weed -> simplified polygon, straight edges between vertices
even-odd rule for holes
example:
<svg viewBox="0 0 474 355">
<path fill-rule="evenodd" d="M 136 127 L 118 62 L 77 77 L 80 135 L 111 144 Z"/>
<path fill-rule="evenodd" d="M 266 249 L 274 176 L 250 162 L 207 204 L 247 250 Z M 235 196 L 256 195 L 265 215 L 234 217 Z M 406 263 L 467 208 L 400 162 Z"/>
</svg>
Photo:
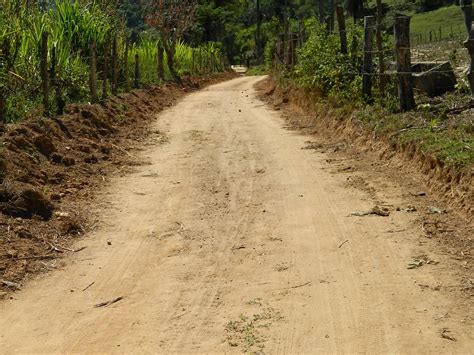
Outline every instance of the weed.
<svg viewBox="0 0 474 355">
<path fill-rule="evenodd" d="M 249 305 L 255 305 L 262 306 L 262 301 L 264 301 L 260 298 L 255 298 L 255 299 L 247 301 L 246 304 Z"/>
<path fill-rule="evenodd" d="M 277 264 L 274 269 L 279 272 L 285 271 L 288 270 L 291 265 L 292 264 L 286 263 L 280 263 L 282 264 Z"/>
<path fill-rule="evenodd" d="M 263 352 L 267 338 L 262 334 L 262 330 L 269 329 L 274 322 L 284 320 L 280 313 L 280 312 L 271 307 L 266 307 L 259 313 L 254 314 L 250 317 L 241 314 L 238 320 L 230 321 L 225 326 L 226 335 L 228 344 L 233 347 L 241 347 L 243 353 L 263 354 Z"/>
<path fill-rule="evenodd" d="M 274 242 L 278 241 L 281 242 L 284 240 L 282 238 L 275 236 L 270 236 L 269 235 L 268 240 Z"/>
</svg>

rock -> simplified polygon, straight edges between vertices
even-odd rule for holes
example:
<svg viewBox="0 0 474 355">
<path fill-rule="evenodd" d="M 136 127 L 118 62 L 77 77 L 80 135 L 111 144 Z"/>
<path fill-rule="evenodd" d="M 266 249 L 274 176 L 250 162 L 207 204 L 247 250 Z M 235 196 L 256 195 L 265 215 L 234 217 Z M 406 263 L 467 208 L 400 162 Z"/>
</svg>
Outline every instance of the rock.
<svg viewBox="0 0 474 355">
<path fill-rule="evenodd" d="M 9 250 L 7 250 L 7 256 L 10 258 L 16 258 L 18 255 L 18 251 L 17 251 L 13 249 Z"/>
<path fill-rule="evenodd" d="M 27 228 L 23 227 L 18 227 L 15 231 L 15 232 L 19 238 L 26 239 L 28 239 L 32 237 L 32 235 L 30 231 Z"/>
<path fill-rule="evenodd" d="M 52 204 L 42 193 L 30 188 L 27 188 L 19 193 L 11 202 L 8 207 L 6 212 L 11 215 L 17 217 L 27 218 L 31 218 L 35 215 L 39 216 L 48 221 L 52 216 L 54 207 Z"/>
<path fill-rule="evenodd" d="M 431 97 L 438 96 L 450 91 L 454 91 L 457 83 L 456 77 L 449 61 L 445 62 L 419 62 L 412 65 L 412 69 L 414 73 L 414 84 L 416 88 Z"/>
<path fill-rule="evenodd" d="M 61 195 L 56 193 L 52 193 L 50 197 L 52 201 L 60 201 L 61 199 Z"/>
<path fill-rule="evenodd" d="M 98 163 L 98 158 L 96 156 L 92 155 L 88 157 L 87 157 L 84 159 L 85 163 L 91 164 L 95 164 Z"/>
<path fill-rule="evenodd" d="M 57 164 L 61 164 L 67 166 L 71 166 L 75 164 L 75 160 L 72 158 L 66 157 L 58 153 L 53 153 L 50 158 L 51 158 L 51 161 Z"/>
<path fill-rule="evenodd" d="M 51 138 L 45 135 L 39 135 L 34 138 L 34 143 L 39 152 L 48 158 L 52 153 L 56 152 L 56 148 Z"/>
</svg>

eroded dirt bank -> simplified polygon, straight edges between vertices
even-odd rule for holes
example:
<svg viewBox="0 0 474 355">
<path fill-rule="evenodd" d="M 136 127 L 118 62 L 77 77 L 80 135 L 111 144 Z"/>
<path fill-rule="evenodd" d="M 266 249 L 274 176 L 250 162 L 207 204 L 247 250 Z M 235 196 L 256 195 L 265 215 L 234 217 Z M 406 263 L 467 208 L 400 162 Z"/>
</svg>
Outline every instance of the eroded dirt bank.
<svg viewBox="0 0 474 355">
<path fill-rule="evenodd" d="M 92 205 L 98 220 L 96 230 L 72 247 L 86 249 L 71 256 L 64 267 L 30 283 L 11 299 L 0 303 L 0 348 L 5 352 L 92 352 L 191 353 L 195 352 L 338 353 L 469 353 L 473 344 L 472 298 L 467 297 L 453 268 L 452 258 L 438 250 L 416 222 L 418 217 L 406 197 L 407 186 L 401 186 L 382 176 L 373 182 L 385 184 L 383 191 L 372 188 L 370 179 L 365 190 L 350 182 L 358 177 L 341 160 L 334 166 L 328 153 L 308 148 L 315 138 L 285 129 L 282 117 L 256 98 L 253 87 L 261 78 L 246 77 L 220 84 L 187 96 L 179 104 L 160 114 L 152 129 L 162 132 L 165 144 L 150 139 L 143 143 L 143 151 L 133 153 L 142 163 L 126 174 L 114 177 Z"/>
</svg>

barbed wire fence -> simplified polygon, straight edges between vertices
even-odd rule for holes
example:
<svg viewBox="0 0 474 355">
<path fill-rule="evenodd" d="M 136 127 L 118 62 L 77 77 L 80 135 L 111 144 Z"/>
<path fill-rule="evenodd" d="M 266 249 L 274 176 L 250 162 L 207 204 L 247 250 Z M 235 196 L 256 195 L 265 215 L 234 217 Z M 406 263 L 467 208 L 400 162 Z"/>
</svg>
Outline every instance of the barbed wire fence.
<svg viewBox="0 0 474 355">
<path fill-rule="evenodd" d="M 472 12 L 470 16 L 468 11 L 464 11 L 466 18 L 466 26 L 462 32 L 463 26 L 450 29 L 444 38 L 442 28 L 435 34 L 422 36 L 410 32 L 410 18 L 406 16 L 398 16 L 394 18 L 393 29 L 394 46 L 390 48 L 384 48 L 380 39 L 383 33 L 383 29 L 388 23 L 379 16 L 365 16 L 364 21 L 364 41 L 356 48 L 348 48 L 348 43 L 344 12 L 341 6 L 335 8 L 338 26 L 335 30 L 339 35 L 342 55 L 354 56 L 354 49 L 363 57 L 362 63 L 356 66 L 359 70 L 345 70 L 346 74 L 362 77 L 361 95 L 367 103 L 373 101 L 373 88 L 376 82 L 381 99 L 385 98 L 385 88 L 388 82 L 396 82 L 398 87 L 398 95 L 400 110 L 407 111 L 416 107 L 415 92 L 420 90 L 415 87 L 415 78 L 433 75 L 443 75 L 450 85 L 445 87 L 440 82 L 430 94 L 446 91 L 454 88 L 456 80 L 453 69 L 445 64 L 450 58 L 429 58 L 429 63 L 420 63 L 423 59 L 423 49 L 418 49 L 429 43 L 449 42 L 453 44 L 453 53 L 463 52 L 466 58 L 466 62 L 458 73 L 462 77 L 467 78 L 470 85 L 471 95 L 474 99 L 474 35 L 472 27 L 468 27 L 467 23 L 472 23 Z M 273 66 L 279 70 L 292 70 L 298 62 L 298 48 L 302 47 L 307 39 L 306 31 L 302 30 L 299 25 L 298 31 L 291 33 L 283 33 L 279 35 L 274 49 Z M 472 0 L 467 0 L 470 4 L 461 4 L 461 11 L 472 5 Z M 464 48 L 460 43 L 464 40 Z"/>
<path fill-rule="evenodd" d="M 66 73 L 60 73 L 58 69 L 57 47 L 47 32 L 43 32 L 41 36 L 40 48 L 37 54 L 39 68 L 34 60 L 28 69 L 29 76 L 23 77 L 18 74 L 20 67 L 13 59 L 4 74 L 0 76 L 0 126 L 4 125 L 8 119 L 6 109 L 10 99 L 23 95 L 29 99 L 37 100 L 42 103 L 32 113 L 42 114 L 46 116 L 58 115 L 62 114 L 66 103 L 64 97 L 65 91 L 70 90 L 82 91 L 81 100 L 85 99 L 92 103 L 96 103 L 107 98 L 111 94 L 116 96 L 119 92 L 128 92 L 132 89 L 136 89 L 149 85 L 159 84 L 165 80 L 166 55 L 156 47 L 151 54 L 143 55 L 138 49 L 131 46 L 128 37 L 120 38 L 123 47 L 117 47 L 117 37 L 98 47 L 95 42 L 90 42 L 87 53 L 80 55 L 81 63 L 87 68 L 87 72 L 82 73 L 84 78 L 81 82 L 69 82 Z M 177 66 L 185 67 L 185 75 L 207 75 L 228 70 L 230 64 L 222 51 L 208 48 L 190 48 L 190 57 L 186 59 L 186 63 L 176 62 Z M 8 62 L 11 55 L 9 43 L 4 42 L 0 47 L 0 56 L 3 62 Z"/>
</svg>

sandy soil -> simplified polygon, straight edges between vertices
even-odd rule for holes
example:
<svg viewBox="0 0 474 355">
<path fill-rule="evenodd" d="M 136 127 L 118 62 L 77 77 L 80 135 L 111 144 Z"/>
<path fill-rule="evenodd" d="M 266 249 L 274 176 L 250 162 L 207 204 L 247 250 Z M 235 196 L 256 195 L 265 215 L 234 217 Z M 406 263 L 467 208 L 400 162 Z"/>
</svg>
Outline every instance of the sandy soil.
<svg viewBox="0 0 474 355">
<path fill-rule="evenodd" d="M 160 114 L 153 128 L 167 133 L 168 141 L 164 145 L 151 140 L 138 155 L 145 163 L 129 174 L 114 178 L 90 209 L 99 217 L 99 227 L 75 246 L 88 248 L 71 256 L 64 267 L 30 282 L 24 289 L 0 304 L 0 353 L 61 352 L 193 353 L 204 352 L 327 353 L 470 353 L 474 344 L 474 329 L 468 303 L 459 302 L 454 293 L 432 291 L 429 287 L 450 282 L 444 256 L 431 251 L 424 264 L 408 270 L 409 264 L 429 251 L 414 238 L 413 214 L 391 210 L 390 216 L 350 216 L 354 212 L 371 210 L 376 203 L 370 193 L 348 185 L 345 172 L 335 173 L 327 170 L 326 154 L 305 148 L 308 137 L 284 129 L 282 118 L 255 97 L 253 85 L 262 78 L 243 77 L 191 94 L 176 106 Z M 394 195 L 386 196 L 384 202 L 388 207 L 399 203 Z"/>
</svg>

